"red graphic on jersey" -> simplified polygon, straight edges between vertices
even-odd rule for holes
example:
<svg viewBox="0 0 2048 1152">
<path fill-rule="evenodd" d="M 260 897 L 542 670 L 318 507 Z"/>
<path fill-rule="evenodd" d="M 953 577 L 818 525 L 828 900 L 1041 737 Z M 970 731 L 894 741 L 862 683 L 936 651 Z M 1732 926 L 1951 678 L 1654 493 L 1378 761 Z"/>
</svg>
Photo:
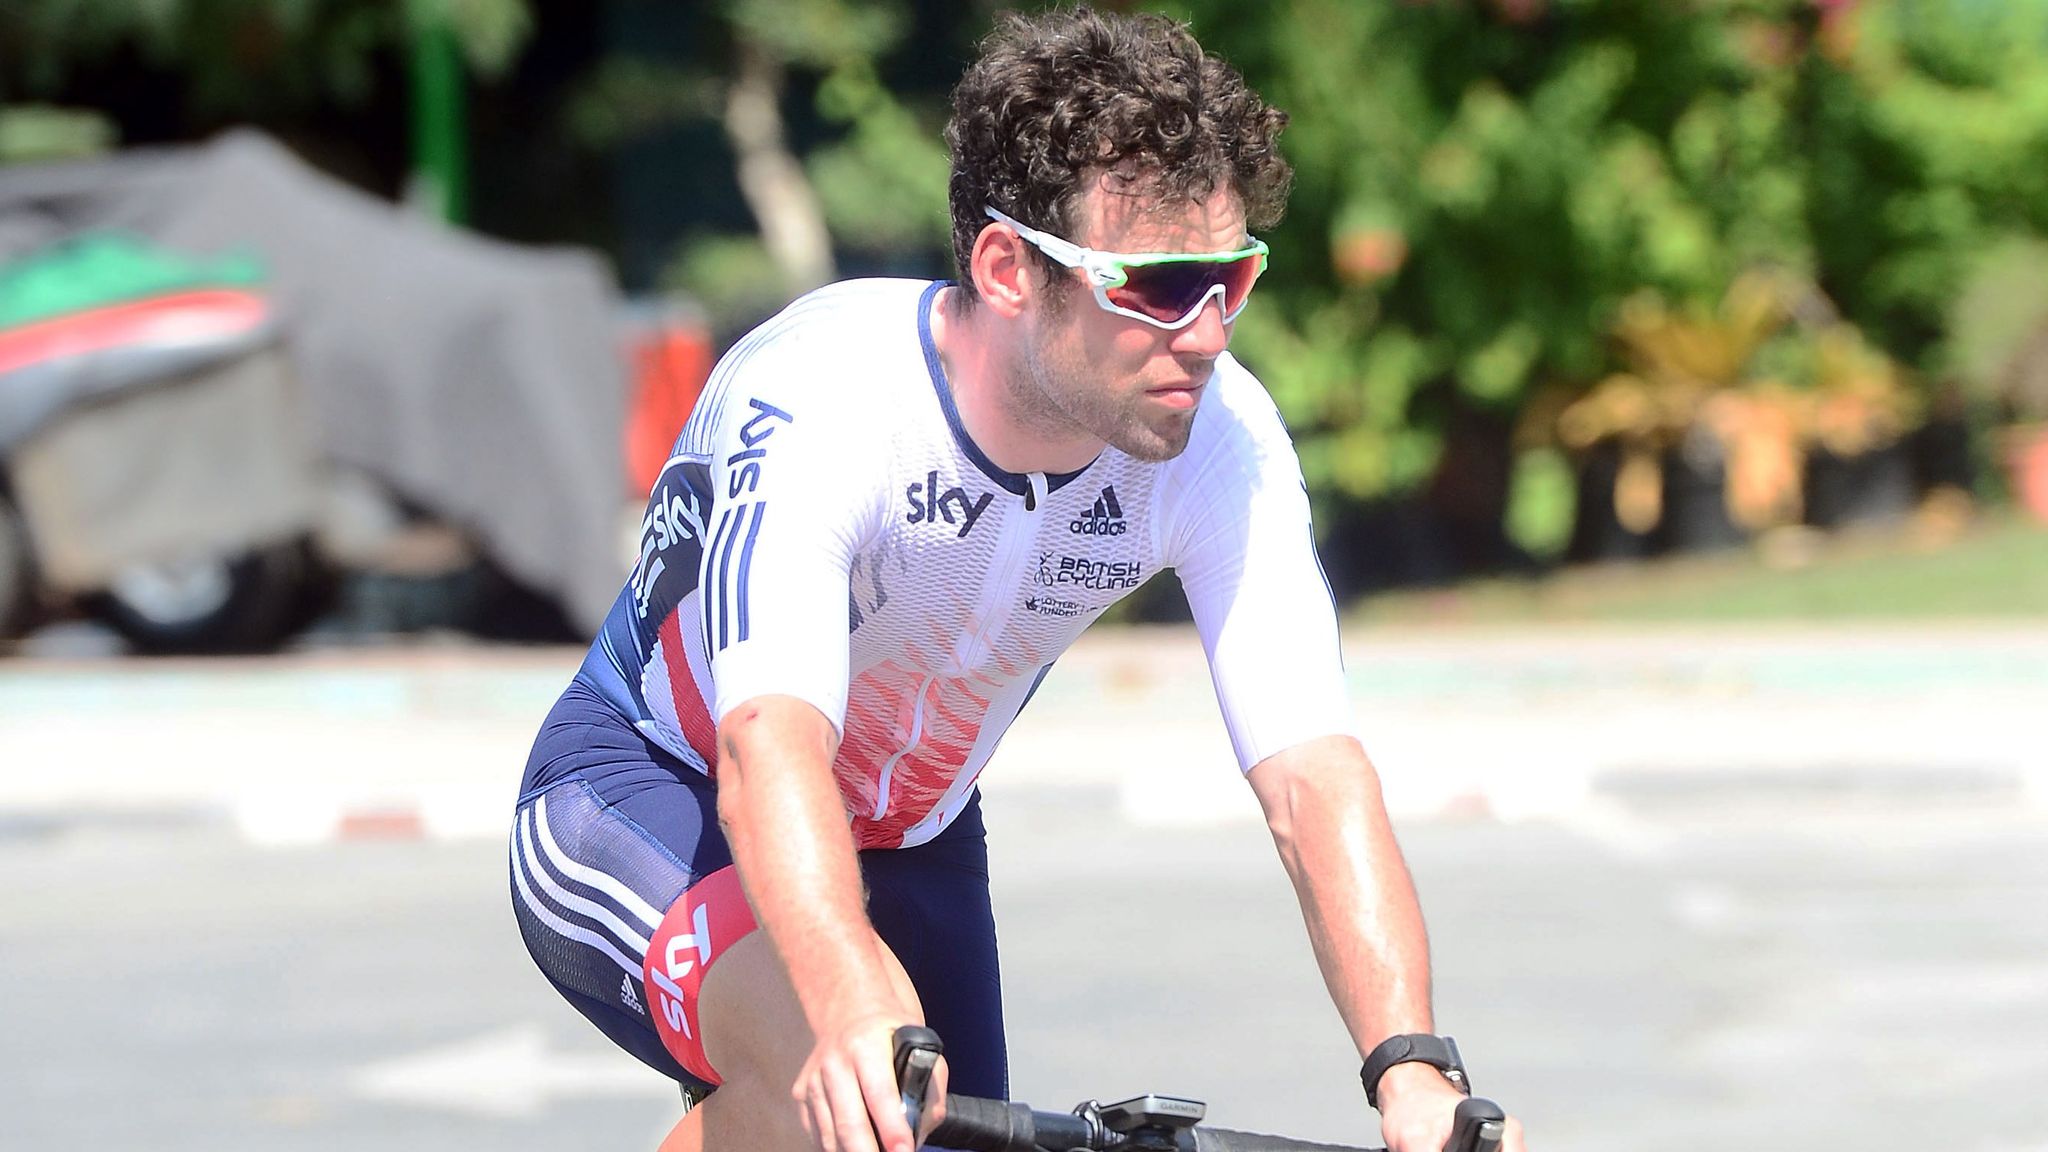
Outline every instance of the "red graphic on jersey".
<svg viewBox="0 0 2048 1152">
<path fill-rule="evenodd" d="M 658 640 L 667 670 L 668 685 L 681 732 L 691 748 L 702 758 L 708 773 L 715 777 L 717 768 L 715 726 L 697 683 L 680 626 L 682 609 L 680 605 L 662 621 L 658 633 Z M 685 605 L 695 603 L 692 597 Z"/>
<path fill-rule="evenodd" d="M 862 848 L 899 847 L 906 832 L 928 816 L 967 766 L 990 708 L 986 677 L 940 678 L 887 661 L 857 676 L 850 689 L 842 743 L 833 769 L 851 816 L 856 844 Z M 883 773 L 887 772 L 889 793 L 886 806 L 879 803 Z"/>
<path fill-rule="evenodd" d="M 966 675 L 941 675 L 937 670 L 955 666 L 954 655 L 986 638 L 969 638 L 936 622 L 929 622 L 926 644 L 905 640 L 899 659 L 887 659 L 855 676 L 850 683 L 841 746 L 833 768 L 850 816 L 857 845 L 863 849 L 901 847 L 906 833 L 930 816 L 964 772 L 980 770 L 971 762 L 996 697 L 1025 676 L 1035 675 L 1039 664 L 1036 653 L 1012 642 L 1010 654 L 984 648 L 979 655 L 987 663 Z M 884 805 L 879 795 L 886 772 L 889 794 Z"/>
<path fill-rule="evenodd" d="M 644 965 L 644 985 L 656 1009 L 650 1014 L 665 1049 L 691 1074 L 714 1086 L 723 1083 L 705 1055 L 699 1023 L 698 999 L 705 972 L 731 944 L 758 928 L 734 867 L 729 866 L 699 880 L 677 900 L 650 941 Z"/>
</svg>

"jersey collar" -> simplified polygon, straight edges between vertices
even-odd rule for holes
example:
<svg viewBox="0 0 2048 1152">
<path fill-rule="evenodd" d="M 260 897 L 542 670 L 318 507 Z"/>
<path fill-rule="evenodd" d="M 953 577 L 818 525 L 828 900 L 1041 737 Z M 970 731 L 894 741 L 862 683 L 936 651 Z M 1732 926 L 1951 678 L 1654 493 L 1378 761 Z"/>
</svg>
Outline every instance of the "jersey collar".
<svg viewBox="0 0 2048 1152">
<path fill-rule="evenodd" d="M 1030 491 L 1028 476 L 999 468 L 973 441 L 961 419 L 932 336 L 930 318 L 939 290 L 953 285 L 953 281 L 934 281 L 920 295 L 917 318 L 919 336 L 929 376 L 953 437 L 965 455 L 990 479 L 1014 495 L 1023 496 Z M 1088 470 L 1085 464 L 1081 469 L 1065 473 L 1046 473 L 1047 492 L 1056 491 Z"/>
</svg>

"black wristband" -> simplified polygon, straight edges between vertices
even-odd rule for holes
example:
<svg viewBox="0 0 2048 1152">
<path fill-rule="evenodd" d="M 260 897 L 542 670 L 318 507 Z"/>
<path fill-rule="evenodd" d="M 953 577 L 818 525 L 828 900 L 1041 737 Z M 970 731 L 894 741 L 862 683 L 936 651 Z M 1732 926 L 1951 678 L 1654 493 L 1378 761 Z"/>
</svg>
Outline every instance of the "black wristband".
<svg viewBox="0 0 2048 1152">
<path fill-rule="evenodd" d="M 1412 1062 L 1426 1063 L 1436 1068 L 1467 1097 L 1471 1092 L 1470 1082 L 1454 1039 L 1427 1034 L 1402 1034 L 1390 1037 L 1375 1047 L 1361 1067 L 1360 1076 L 1370 1106 L 1378 1110 L 1378 1083 L 1386 1072 L 1397 1064 Z"/>
</svg>

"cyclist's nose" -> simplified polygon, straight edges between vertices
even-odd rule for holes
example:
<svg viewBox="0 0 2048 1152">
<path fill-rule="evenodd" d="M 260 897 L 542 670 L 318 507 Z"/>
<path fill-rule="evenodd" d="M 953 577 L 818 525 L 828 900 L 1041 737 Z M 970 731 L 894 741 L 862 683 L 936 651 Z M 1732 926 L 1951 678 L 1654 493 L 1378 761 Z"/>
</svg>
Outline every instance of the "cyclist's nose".
<svg viewBox="0 0 2048 1152">
<path fill-rule="evenodd" d="M 1223 303 L 1220 296 L 1212 296 L 1202 304 L 1196 319 L 1176 332 L 1170 347 L 1176 353 L 1197 355 L 1213 359 L 1224 351 L 1229 340 L 1230 328 L 1223 320 Z"/>
</svg>

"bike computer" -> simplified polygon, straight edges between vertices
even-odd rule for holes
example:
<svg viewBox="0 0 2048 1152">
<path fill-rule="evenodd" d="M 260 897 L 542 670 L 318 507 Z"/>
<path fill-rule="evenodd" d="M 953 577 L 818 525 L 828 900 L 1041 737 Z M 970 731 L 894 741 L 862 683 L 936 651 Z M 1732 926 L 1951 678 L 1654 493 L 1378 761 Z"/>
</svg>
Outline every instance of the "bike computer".
<svg viewBox="0 0 2048 1152">
<path fill-rule="evenodd" d="M 1204 1118 L 1205 1106 L 1203 1102 L 1154 1094 L 1141 1096 L 1101 1106 L 1099 1115 L 1104 1127 L 1111 1131 L 1129 1134 L 1148 1127 L 1179 1129 L 1192 1127 Z"/>
</svg>

